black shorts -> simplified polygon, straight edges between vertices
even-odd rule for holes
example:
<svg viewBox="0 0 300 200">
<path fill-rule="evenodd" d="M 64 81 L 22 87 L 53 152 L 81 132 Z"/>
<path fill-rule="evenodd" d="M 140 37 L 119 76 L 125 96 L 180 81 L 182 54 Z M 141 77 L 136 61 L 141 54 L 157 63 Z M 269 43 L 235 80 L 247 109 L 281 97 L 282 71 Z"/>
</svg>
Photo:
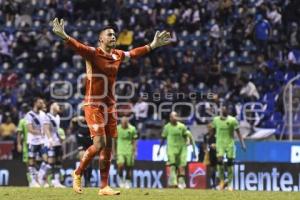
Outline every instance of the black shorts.
<svg viewBox="0 0 300 200">
<path fill-rule="evenodd" d="M 27 144 L 28 148 L 28 157 L 29 159 L 33 159 L 38 160 L 36 161 L 42 160 L 43 150 L 43 145 L 37 145 Z"/>
<path fill-rule="evenodd" d="M 48 157 L 55 158 L 62 157 L 63 153 L 62 148 L 62 146 L 56 146 L 52 147 L 48 147 L 47 149 L 47 153 Z"/>
<path fill-rule="evenodd" d="M 93 143 L 93 142 L 89 135 L 83 134 L 78 134 L 80 133 L 76 134 L 77 144 L 77 149 L 80 151 L 88 149 Z"/>
</svg>

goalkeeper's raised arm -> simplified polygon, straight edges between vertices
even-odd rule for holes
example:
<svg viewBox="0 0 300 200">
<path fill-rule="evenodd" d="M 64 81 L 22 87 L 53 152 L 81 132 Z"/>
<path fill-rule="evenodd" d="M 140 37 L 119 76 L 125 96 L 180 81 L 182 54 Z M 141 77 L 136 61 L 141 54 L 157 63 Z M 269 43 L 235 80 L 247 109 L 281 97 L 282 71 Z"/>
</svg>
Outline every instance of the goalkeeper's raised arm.
<svg viewBox="0 0 300 200">
<path fill-rule="evenodd" d="M 84 57 L 90 56 L 94 54 L 96 50 L 95 48 L 87 46 L 83 44 L 71 37 L 65 32 L 64 25 L 64 19 L 59 20 L 55 17 L 52 24 L 53 28 L 53 32 L 59 37 L 66 41 L 75 51 Z M 151 43 L 144 46 L 133 49 L 127 52 L 123 52 L 122 59 L 136 58 L 144 55 L 152 50 L 168 44 L 171 42 L 171 36 L 169 32 L 165 31 L 156 31 L 153 41 Z M 110 53 L 116 46 L 116 28 L 112 26 L 108 26 L 101 29 L 100 31 L 99 38 L 99 48 L 105 52 Z"/>
</svg>

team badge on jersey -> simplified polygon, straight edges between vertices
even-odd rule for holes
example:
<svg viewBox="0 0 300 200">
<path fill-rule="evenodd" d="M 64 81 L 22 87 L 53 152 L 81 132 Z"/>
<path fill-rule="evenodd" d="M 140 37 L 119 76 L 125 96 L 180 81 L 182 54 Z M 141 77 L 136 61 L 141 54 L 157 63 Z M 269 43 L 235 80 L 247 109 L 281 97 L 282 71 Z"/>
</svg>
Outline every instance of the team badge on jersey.
<svg viewBox="0 0 300 200">
<path fill-rule="evenodd" d="M 98 131 L 99 127 L 100 127 L 99 124 L 93 124 L 92 127 L 94 131 Z"/>
<path fill-rule="evenodd" d="M 119 59 L 117 58 L 119 57 L 115 54 L 112 54 L 112 58 L 115 60 Z"/>
</svg>

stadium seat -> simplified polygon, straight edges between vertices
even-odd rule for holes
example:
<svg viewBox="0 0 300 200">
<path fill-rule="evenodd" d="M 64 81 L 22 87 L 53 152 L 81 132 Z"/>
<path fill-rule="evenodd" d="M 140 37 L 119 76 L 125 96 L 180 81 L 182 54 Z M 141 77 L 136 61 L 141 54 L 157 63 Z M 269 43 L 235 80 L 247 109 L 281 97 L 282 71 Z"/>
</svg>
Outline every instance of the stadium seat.
<svg viewBox="0 0 300 200">
<path fill-rule="evenodd" d="M 51 81 L 61 81 L 61 77 L 59 73 L 55 72 L 55 74 L 54 72 L 51 78 Z"/>
<path fill-rule="evenodd" d="M 66 79 L 66 80 L 72 83 L 73 84 L 74 84 L 78 81 L 77 80 L 73 73 L 69 72 L 68 74 L 67 72 Z"/>
<path fill-rule="evenodd" d="M 236 63 L 235 62 L 231 62 L 227 65 L 229 66 L 226 66 L 224 70 L 225 70 L 225 72 L 232 74 L 237 74 L 238 72 L 238 68 L 236 67 Z"/>
<path fill-rule="evenodd" d="M 256 50 L 256 49 L 255 45 L 250 41 L 252 40 L 246 40 L 242 48 L 242 50 L 246 50 L 252 52 Z"/>
<path fill-rule="evenodd" d="M 253 62 L 249 51 L 243 51 L 242 55 L 239 57 L 239 62 L 245 64 L 251 64 Z"/>
<path fill-rule="evenodd" d="M 23 79 L 25 79 L 22 81 L 26 82 L 29 82 L 31 80 L 32 76 L 30 73 L 26 73 Z"/>
<path fill-rule="evenodd" d="M 295 73 L 290 71 L 286 73 L 285 72 L 284 79 L 284 83 L 286 83 L 290 81 L 295 75 Z"/>
<path fill-rule="evenodd" d="M 188 41 L 190 38 L 188 34 L 187 30 L 186 30 L 182 31 L 182 32 L 179 37 L 180 39 L 184 41 Z"/>
<path fill-rule="evenodd" d="M 277 82 L 282 83 L 284 81 L 285 77 L 285 76 L 283 72 L 278 70 L 278 72 L 277 70 L 274 74 L 274 80 Z"/>
</svg>

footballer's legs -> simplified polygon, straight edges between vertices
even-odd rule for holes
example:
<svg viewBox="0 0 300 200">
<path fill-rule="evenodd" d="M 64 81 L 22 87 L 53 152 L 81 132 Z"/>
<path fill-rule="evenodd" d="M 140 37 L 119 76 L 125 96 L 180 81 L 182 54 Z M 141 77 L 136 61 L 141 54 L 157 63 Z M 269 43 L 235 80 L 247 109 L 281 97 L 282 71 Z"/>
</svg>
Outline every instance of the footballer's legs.
<svg viewBox="0 0 300 200">
<path fill-rule="evenodd" d="M 172 165 L 170 162 L 170 175 L 168 183 L 170 187 L 177 187 L 178 183 L 177 182 L 177 168 L 175 164 L 176 163 L 172 163 Z"/>
<path fill-rule="evenodd" d="M 128 189 L 132 187 L 132 180 L 131 182 L 132 178 L 132 172 L 133 168 L 132 165 L 127 165 L 126 168 L 126 175 L 125 188 Z"/>
<path fill-rule="evenodd" d="M 81 180 L 81 178 L 82 174 L 87 167 L 95 156 L 95 155 L 99 153 L 101 149 L 105 146 L 106 141 L 106 137 L 104 136 L 98 136 L 98 135 L 93 137 L 93 145 L 90 146 L 85 152 L 80 162 L 80 164 L 77 169 L 73 172 L 72 177 L 73 175 L 73 187 L 74 191 L 78 193 L 82 193 Z"/>
<path fill-rule="evenodd" d="M 107 142 L 105 147 L 100 153 L 99 165 L 100 169 L 101 179 L 101 186 L 98 193 L 100 195 L 119 195 L 120 193 L 120 191 L 113 190 L 113 189 L 109 187 L 108 183 L 109 171 L 111 162 L 112 152 L 112 142 L 113 138 L 108 134 L 107 138 Z"/>
<path fill-rule="evenodd" d="M 28 161 L 28 167 L 29 183 L 29 187 L 40 187 L 40 186 L 37 181 L 36 178 L 37 171 L 36 168 L 35 163 L 35 159 L 31 158 L 29 158 Z"/>
<path fill-rule="evenodd" d="M 170 151 L 170 150 L 169 148 L 168 157 L 168 161 L 170 168 L 170 174 L 168 182 L 169 187 L 177 187 L 178 184 L 177 179 L 177 171 L 178 167 L 176 166 L 178 166 L 176 162 L 176 158 L 178 157 L 174 152 Z"/>
<path fill-rule="evenodd" d="M 106 139 L 104 125 L 104 119 L 103 112 L 100 112 L 99 107 L 97 106 L 86 106 L 84 107 L 85 119 L 89 128 L 91 137 L 93 141 L 93 144 L 85 151 L 78 167 L 72 174 L 73 178 L 73 190 L 78 193 L 82 194 L 81 179 L 82 175 L 85 170 L 95 156 L 96 155 L 105 147 L 106 143 Z"/>
<path fill-rule="evenodd" d="M 51 156 L 51 154 L 52 150 L 45 146 L 44 146 L 42 147 L 41 148 L 41 154 L 42 160 L 39 168 L 38 175 L 38 180 L 39 184 L 43 187 L 49 187 L 49 184 L 47 182 L 47 176 L 50 169 L 51 171 L 51 166 L 49 165 L 48 160 L 49 156 Z"/>
<path fill-rule="evenodd" d="M 37 181 L 37 177 L 36 160 L 36 145 L 34 145 L 28 144 L 28 171 L 29 187 L 40 187 L 40 186 Z"/>
<path fill-rule="evenodd" d="M 210 164 L 208 170 L 210 175 L 209 176 L 209 184 L 210 188 L 216 188 L 216 175 L 217 159 L 216 152 L 212 151 L 210 155 Z"/>
<path fill-rule="evenodd" d="M 123 174 L 124 168 L 125 170 L 124 163 L 124 156 L 122 155 L 117 155 L 117 168 L 118 172 L 119 186 L 120 188 L 124 188 L 125 186 L 125 182 Z M 127 174 L 126 175 L 127 177 Z"/>
<path fill-rule="evenodd" d="M 60 175 L 60 170 L 62 167 L 62 147 L 60 146 L 56 146 L 55 149 L 55 158 L 53 168 L 52 174 L 53 173 L 51 182 L 54 187 L 59 188 L 65 188 L 65 186 L 61 184 L 60 180 L 61 174 Z"/>
<path fill-rule="evenodd" d="M 218 156 L 217 159 L 218 159 L 217 164 L 217 169 L 220 183 L 219 181 L 219 189 L 222 190 L 224 189 L 225 185 L 224 169 L 225 169 L 223 161 L 223 156 Z"/>
<path fill-rule="evenodd" d="M 98 194 L 101 195 L 119 195 L 121 191 L 116 191 L 109 187 L 108 182 L 109 172 L 111 161 L 112 153 L 112 149 L 113 139 L 117 137 L 117 123 L 116 114 L 117 113 L 113 112 L 111 113 L 107 113 L 108 115 L 108 120 L 106 125 L 105 126 L 106 144 L 104 148 L 100 151 L 99 165 L 101 178 L 101 185 Z"/>
<path fill-rule="evenodd" d="M 54 174 L 54 165 L 56 161 L 54 155 L 52 155 L 48 154 L 48 173 L 47 173 L 49 176 L 50 181 L 51 179 L 51 184 L 53 187 L 52 181 Z"/>
<path fill-rule="evenodd" d="M 109 169 L 110 169 L 111 159 L 112 150 L 111 146 L 107 145 L 102 151 L 101 149 L 99 163 L 101 179 L 101 188 L 106 188 L 104 187 L 108 186 Z M 106 140 L 109 141 L 110 139 Z M 106 143 L 109 144 L 109 143 L 110 142 Z"/>
<path fill-rule="evenodd" d="M 83 173 L 85 186 L 89 186 L 90 185 L 90 181 L 92 173 L 92 167 L 91 165 L 87 165 L 89 166 L 85 169 Z M 81 149 L 79 151 L 79 159 L 81 160 L 85 152 L 85 150 L 89 147 L 85 147 L 87 148 Z"/>
<path fill-rule="evenodd" d="M 178 188 L 183 189 L 187 188 L 186 187 L 185 178 L 185 166 L 180 166 L 178 169 L 179 174 L 178 177 Z"/>
<path fill-rule="evenodd" d="M 233 180 L 234 160 L 233 158 L 228 158 L 227 166 L 228 176 L 228 189 L 229 191 L 233 191 L 232 182 Z"/>
<path fill-rule="evenodd" d="M 208 170 L 209 170 L 210 175 L 209 178 L 210 176 L 209 185 L 212 187 L 210 188 L 215 188 L 216 186 L 216 166 L 214 165 L 210 165 Z"/>
<path fill-rule="evenodd" d="M 185 145 L 184 147 L 182 147 L 179 157 L 178 166 L 179 166 L 178 169 L 179 176 L 178 181 L 178 186 L 181 190 L 182 189 L 186 188 L 185 175 L 185 171 L 187 163 L 187 149 Z"/>
</svg>

